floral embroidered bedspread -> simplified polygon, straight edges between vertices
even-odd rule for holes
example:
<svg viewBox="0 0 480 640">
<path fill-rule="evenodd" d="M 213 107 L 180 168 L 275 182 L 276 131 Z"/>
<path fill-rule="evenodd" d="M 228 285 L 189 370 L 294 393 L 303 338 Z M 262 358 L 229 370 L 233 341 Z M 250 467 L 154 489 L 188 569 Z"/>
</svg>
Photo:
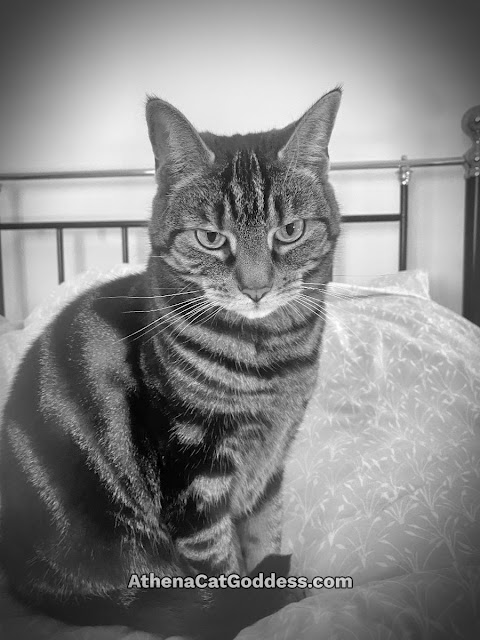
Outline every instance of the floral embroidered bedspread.
<svg viewBox="0 0 480 640">
<path fill-rule="evenodd" d="M 238 635 L 236 640 L 480 640 L 480 329 L 429 299 L 426 273 L 415 271 L 377 278 L 366 286 L 331 284 L 328 299 L 328 317 L 316 391 L 309 406 L 287 466 L 283 552 L 292 553 L 292 575 L 309 577 L 352 577 L 353 589 L 312 589 L 307 598 L 263 620 Z M 28 616 L 20 606 L 13 608 L 5 596 L 0 599 L 0 637 L 81 640 L 99 639 L 146 640 L 152 636 L 119 628 L 73 629 L 39 616 Z M 8 381 L 25 345 L 42 327 L 54 311 L 81 290 L 106 276 L 92 272 L 62 286 L 30 317 L 23 331 L 9 331 L 5 324 L 0 339 L 0 405 L 4 400 Z M 128 267 L 117 267 L 109 276 L 126 274 Z"/>
</svg>

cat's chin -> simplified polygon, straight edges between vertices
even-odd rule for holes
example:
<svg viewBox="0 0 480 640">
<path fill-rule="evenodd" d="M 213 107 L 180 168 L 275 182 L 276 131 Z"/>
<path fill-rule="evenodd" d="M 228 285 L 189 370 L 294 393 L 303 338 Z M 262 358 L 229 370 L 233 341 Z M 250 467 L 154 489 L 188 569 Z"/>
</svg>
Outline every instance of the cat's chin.
<svg viewBox="0 0 480 640">
<path fill-rule="evenodd" d="M 235 312 L 239 315 L 247 319 L 252 320 L 260 319 L 272 314 L 276 309 L 248 308 L 250 309 L 244 309 L 240 310 L 236 309 Z"/>
</svg>

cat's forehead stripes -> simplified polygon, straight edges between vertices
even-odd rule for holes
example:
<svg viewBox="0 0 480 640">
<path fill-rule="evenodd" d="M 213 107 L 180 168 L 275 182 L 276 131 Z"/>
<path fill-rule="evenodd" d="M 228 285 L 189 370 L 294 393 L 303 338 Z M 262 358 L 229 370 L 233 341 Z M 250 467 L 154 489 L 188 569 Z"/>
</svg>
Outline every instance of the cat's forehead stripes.
<svg viewBox="0 0 480 640">
<path fill-rule="evenodd" d="M 253 150 L 242 149 L 235 153 L 223 174 L 224 180 L 223 186 L 225 215 L 241 226 L 259 225 L 264 226 L 271 221 L 272 215 L 271 208 L 273 201 L 270 197 L 271 181 L 265 161 Z"/>
</svg>

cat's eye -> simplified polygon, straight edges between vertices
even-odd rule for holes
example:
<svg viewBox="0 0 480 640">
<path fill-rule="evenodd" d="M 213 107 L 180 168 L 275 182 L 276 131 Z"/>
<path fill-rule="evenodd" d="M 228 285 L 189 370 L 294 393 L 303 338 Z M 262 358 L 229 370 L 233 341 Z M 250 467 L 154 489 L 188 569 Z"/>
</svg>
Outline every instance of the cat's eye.
<svg viewBox="0 0 480 640">
<path fill-rule="evenodd" d="M 197 240 L 199 244 L 208 249 L 218 249 L 222 247 L 225 243 L 227 239 L 224 235 L 218 232 L 213 231 L 201 230 L 196 230 L 195 233 Z"/>
<path fill-rule="evenodd" d="M 284 243 L 292 243 L 298 240 L 303 235 L 305 228 L 305 224 L 304 220 L 296 220 L 278 229 L 275 234 L 276 239 Z"/>
</svg>

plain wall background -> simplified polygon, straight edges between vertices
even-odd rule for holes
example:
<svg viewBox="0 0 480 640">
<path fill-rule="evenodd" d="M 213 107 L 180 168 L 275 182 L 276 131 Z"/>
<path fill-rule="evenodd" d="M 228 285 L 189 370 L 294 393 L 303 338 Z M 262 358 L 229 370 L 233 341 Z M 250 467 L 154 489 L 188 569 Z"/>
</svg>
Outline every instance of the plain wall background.
<svg viewBox="0 0 480 640">
<path fill-rule="evenodd" d="M 391 2 L 387 0 L 263 1 L 160 2 L 152 0 L 25 2 L 3 2 L 0 31 L 0 172 L 133 168 L 150 168 L 153 163 L 144 120 L 145 94 L 157 94 L 181 109 L 198 129 L 227 134 L 280 127 L 299 117 L 319 96 L 341 82 L 345 95 L 330 146 L 331 161 L 409 158 L 463 155 L 470 143 L 459 127 L 463 112 L 480 101 L 480 82 L 478 73 L 480 8 L 479 0 Z M 432 298 L 458 312 L 461 308 L 464 185 L 462 168 L 417 169 L 412 174 L 408 267 L 429 270 Z M 148 217 L 154 189 L 153 179 L 5 184 L 0 197 L 1 220 Z M 26 314 L 56 283 L 55 239 L 53 233 L 2 233 L 8 316 L 15 320 Z M 339 251 L 336 273 L 355 275 L 396 271 L 397 258 L 396 225 L 347 227 Z M 392 212 L 398 211 L 398 178 L 394 172 L 331 173 L 343 213 Z M 66 233 L 67 277 L 90 266 L 105 267 L 121 258 L 118 232 Z M 132 233 L 132 260 L 142 260 L 148 247 L 143 233 Z"/>
</svg>

